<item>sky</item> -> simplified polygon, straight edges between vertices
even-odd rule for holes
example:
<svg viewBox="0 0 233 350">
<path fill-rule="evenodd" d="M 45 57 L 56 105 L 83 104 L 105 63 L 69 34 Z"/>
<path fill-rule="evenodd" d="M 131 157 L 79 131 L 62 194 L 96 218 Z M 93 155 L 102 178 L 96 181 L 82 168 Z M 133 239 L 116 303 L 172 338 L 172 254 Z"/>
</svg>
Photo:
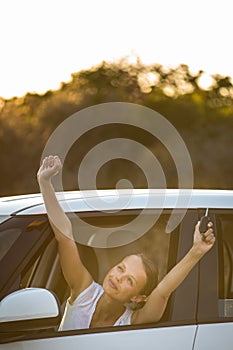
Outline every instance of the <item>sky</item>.
<svg viewBox="0 0 233 350">
<path fill-rule="evenodd" d="M 0 0 L 0 97 L 7 99 L 15 96 L 20 97 L 29 92 L 44 93 L 48 90 L 58 90 L 61 82 L 68 82 L 71 78 L 71 74 L 99 64 L 103 61 L 115 61 L 128 55 L 132 61 L 137 57 L 145 64 L 157 63 L 171 67 L 175 67 L 182 63 L 188 65 L 192 71 L 204 70 L 208 74 L 219 74 L 233 77 L 232 23 L 233 17 L 231 9 L 231 0 L 72 0 Z"/>
</svg>

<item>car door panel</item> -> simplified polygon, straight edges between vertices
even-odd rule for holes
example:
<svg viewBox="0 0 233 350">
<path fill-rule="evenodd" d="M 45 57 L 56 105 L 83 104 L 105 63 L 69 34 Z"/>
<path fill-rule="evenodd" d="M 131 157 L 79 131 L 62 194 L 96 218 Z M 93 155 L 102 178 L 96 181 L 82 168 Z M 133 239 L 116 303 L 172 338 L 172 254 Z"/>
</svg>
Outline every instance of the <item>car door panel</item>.
<svg viewBox="0 0 233 350">
<path fill-rule="evenodd" d="M 17 349 L 26 350 L 62 350 L 67 349 L 72 350 L 83 349 L 81 350 L 99 349 L 104 348 L 114 350 L 140 350 L 144 349 L 149 350 L 192 350 L 196 330 L 196 326 L 192 325 L 191 326 L 177 327 L 168 327 L 134 330 L 95 333 L 89 334 L 73 335 L 49 338 L 47 339 L 39 339 L 0 345 L 0 350 L 19 350 Z"/>
<path fill-rule="evenodd" d="M 216 350 L 220 350 L 218 349 L 227 350 L 232 350 L 233 346 L 233 324 L 231 321 L 230 323 L 226 323 L 206 324 L 198 325 L 197 334 L 195 341 L 194 350 L 209 350 L 207 349 Z"/>
</svg>

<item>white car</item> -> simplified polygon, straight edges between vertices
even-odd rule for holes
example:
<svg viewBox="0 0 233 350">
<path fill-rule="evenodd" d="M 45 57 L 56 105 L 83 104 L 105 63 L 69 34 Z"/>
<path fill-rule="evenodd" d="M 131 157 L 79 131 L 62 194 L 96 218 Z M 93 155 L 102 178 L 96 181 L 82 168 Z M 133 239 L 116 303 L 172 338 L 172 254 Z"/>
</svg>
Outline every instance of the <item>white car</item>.
<svg viewBox="0 0 233 350">
<path fill-rule="evenodd" d="M 24 349 L 28 350 L 49 349 L 104 349 L 139 350 L 144 349 L 183 350 L 232 350 L 233 346 L 233 191 L 215 190 L 139 190 L 110 190 L 57 193 L 58 199 L 72 220 L 81 257 L 94 279 L 101 283 L 106 271 L 124 256 L 133 252 L 144 252 L 157 262 L 160 279 L 181 259 L 192 245 L 194 227 L 197 221 L 207 212 L 214 225 L 216 236 L 216 244 L 192 271 L 171 297 L 162 319 L 156 323 L 128 326 L 109 327 L 67 331 L 57 331 L 68 293 L 68 289 L 61 272 L 56 245 L 40 194 L 0 198 L 0 205 L 0 299 L 0 350 Z"/>
</svg>

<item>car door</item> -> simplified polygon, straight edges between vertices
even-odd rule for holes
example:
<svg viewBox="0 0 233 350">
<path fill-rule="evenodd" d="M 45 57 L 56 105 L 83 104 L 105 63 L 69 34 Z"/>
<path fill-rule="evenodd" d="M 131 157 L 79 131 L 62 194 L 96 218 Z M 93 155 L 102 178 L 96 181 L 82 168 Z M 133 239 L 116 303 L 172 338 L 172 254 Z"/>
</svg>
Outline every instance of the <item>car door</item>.
<svg viewBox="0 0 233 350">
<path fill-rule="evenodd" d="M 144 347 L 148 350 L 152 349 L 175 350 L 192 350 L 196 333 L 196 313 L 198 294 L 198 268 L 195 267 L 179 288 L 173 294 L 163 317 L 160 321 L 156 323 L 133 326 L 108 327 L 102 328 L 57 332 L 33 332 L 21 334 L 21 341 L 17 340 L 17 335 L 4 344 L 3 350 L 9 349 L 14 350 L 19 348 L 31 350 L 36 349 L 63 349 L 66 347 L 71 350 L 79 348 L 83 350 L 95 348 L 124 349 L 128 349 L 140 350 Z M 166 222 L 172 212 L 166 209 L 161 216 L 160 220 L 155 224 L 148 233 L 131 244 L 110 249 L 94 249 L 97 263 L 104 265 L 109 261 L 113 262 L 118 255 L 125 255 L 128 249 L 139 245 L 140 249 L 152 249 L 158 261 L 161 277 L 177 263 L 184 255 L 192 245 L 194 227 L 197 220 L 197 211 L 193 210 L 189 210 L 182 222 L 173 233 L 168 234 L 160 230 L 161 222 Z M 112 226 L 115 218 L 103 217 L 103 222 L 110 221 Z M 99 266 L 98 273 L 101 279 L 102 273 Z M 86 218 L 94 225 L 93 218 Z M 154 215 L 153 211 L 149 211 L 147 215 Z M 120 218 L 120 223 L 124 222 L 125 219 Z M 133 214 L 137 216 L 141 212 Z M 126 219 L 128 214 L 125 210 Z"/>
<path fill-rule="evenodd" d="M 199 350 L 206 349 L 217 350 L 222 349 L 227 350 L 231 350 L 233 346 L 233 210 L 211 210 L 209 214 L 214 222 L 217 240 L 215 245 L 211 251 L 204 257 L 200 263 L 200 289 L 198 307 L 198 326 L 194 349 Z"/>
</svg>

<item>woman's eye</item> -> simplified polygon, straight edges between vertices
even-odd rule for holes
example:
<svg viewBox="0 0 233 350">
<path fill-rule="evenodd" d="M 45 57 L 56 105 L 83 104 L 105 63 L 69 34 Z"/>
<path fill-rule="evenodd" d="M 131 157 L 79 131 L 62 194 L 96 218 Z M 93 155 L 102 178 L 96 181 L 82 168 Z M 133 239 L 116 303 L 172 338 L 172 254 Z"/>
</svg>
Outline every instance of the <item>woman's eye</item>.
<svg viewBox="0 0 233 350">
<path fill-rule="evenodd" d="M 119 271 L 123 271 L 123 268 L 120 266 L 117 267 Z"/>
</svg>

